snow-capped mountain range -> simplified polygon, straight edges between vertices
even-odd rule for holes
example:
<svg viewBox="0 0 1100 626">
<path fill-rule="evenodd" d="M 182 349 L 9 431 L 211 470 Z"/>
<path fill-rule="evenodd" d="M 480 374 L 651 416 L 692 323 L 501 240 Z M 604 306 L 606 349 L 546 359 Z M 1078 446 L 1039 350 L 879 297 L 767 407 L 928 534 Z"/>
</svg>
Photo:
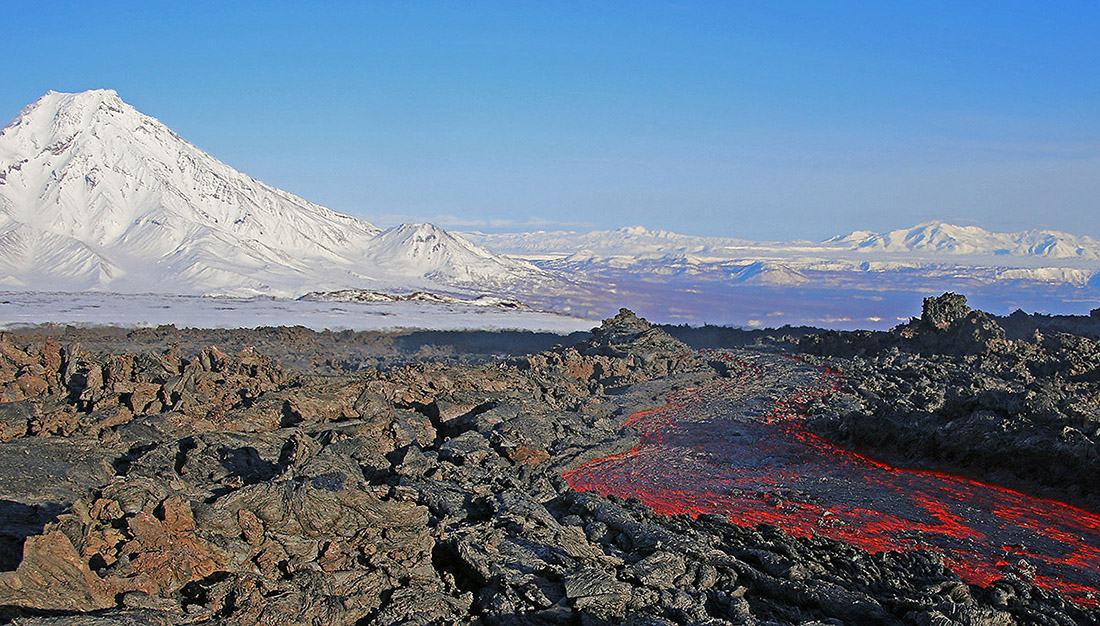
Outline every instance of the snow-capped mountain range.
<svg viewBox="0 0 1100 626">
<path fill-rule="evenodd" d="M 451 233 L 430 224 L 405 224 L 385 230 L 262 183 L 211 157 L 153 118 L 140 113 L 108 89 L 72 94 L 50 92 L 25 109 L 0 134 L 0 290 L 299 297 L 359 302 L 393 297 L 491 302 L 519 302 L 590 317 L 603 317 L 623 306 L 633 306 L 659 321 L 738 323 L 728 304 L 748 293 L 738 287 L 759 287 L 760 311 L 768 315 L 777 290 L 817 290 L 835 297 L 840 311 L 856 292 L 872 300 L 885 291 L 928 294 L 950 289 L 1014 292 L 1038 286 L 1085 302 L 1100 290 L 1100 240 L 1047 230 L 1005 233 L 935 221 L 884 233 L 858 231 L 823 241 L 767 242 L 692 236 L 637 227 L 595 232 Z"/>
<path fill-rule="evenodd" d="M 353 287 L 387 291 L 429 290 L 463 294 L 510 294 L 557 282 L 553 275 L 526 262 L 493 253 L 430 224 L 407 224 L 384 230 L 362 220 L 332 211 L 256 180 L 219 161 L 181 138 L 159 121 L 139 112 L 108 89 L 72 94 L 51 92 L 25 109 L 0 134 L 0 287 L 19 289 L 246 295 L 298 296 L 313 291 Z"/>
<path fill-rule="evenodd" d="M 1052 259 L 1100 259 L 1100 241 L 1089 237 L 1082 237 L 1051 230 L 1031 230 L 1014 233 L 995 233 L 976 226 L 961 226 L 932 221 L 907 229 L 900 229 L 881 234 L 864 231 L 859 231 L 824 242 L 846 249 L 867 252 L 875 251 L 990 256 L 1037 257 Z"/>
<path fill-rule="evenodd" d="M 876 288 L 890 287 L 892 282 L 933 284 L 948 279 L 985 285 L 1004 280 L 1084 286 L 1098 281 L 1100 270 L 1100 240 L 1051 230 L 1033 230 L 1015 233 L 996 233 L 977 226 L 959 226 L 933 220 L 910 228 L 881 233 L 859 231 L 822 241 L 762 242 L 728 238 L 691 236 L 633 226 L 616 230 L 581 233 L 566 231 L 546 231 L 501 234 L 465 233 L 467 238 L 498 251 L 530 260 L 542 266 L 582 275 L 627 273 L 656 279 L 673 276 L 691 276 L 735 283 L 764 285 L 839 284 L 850 286 L 873 283 Z"/>
<path fill-rule="evenodd" d="M 636 226 L 606 231 L 577 232 L 571 231 L 541 231 L 514 233 L 465 233 L 467 237 L 500 250 L 532 257 L 560 258 L 563 253 L 588 258 L 623 256 L 683 255 L 712 258 L 731 258 L 743 255 L 747 251 L 831 254 L 846 253 L 900 253 L 909 258 L 934 258 L 941 261 L 948 257 L 969 256 L 1100 260 L 1100 240 L 1052 230 L 1031 230 L 1014 233 L 998 233 L 976 226 L 960 226 L 938 221 L 930 221 L 909 228 L 880 233 L 857 231 L 823 241 L 765 242 L 731 238 L 694 236 Z"/>
</svg>

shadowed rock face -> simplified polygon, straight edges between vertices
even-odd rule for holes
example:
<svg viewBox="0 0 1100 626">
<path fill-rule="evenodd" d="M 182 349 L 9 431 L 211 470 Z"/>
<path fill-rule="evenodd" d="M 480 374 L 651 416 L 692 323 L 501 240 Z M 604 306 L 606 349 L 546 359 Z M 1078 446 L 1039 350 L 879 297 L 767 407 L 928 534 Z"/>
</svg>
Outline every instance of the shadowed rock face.
<svg viewBox="0 0 1100 626">
<path fill-rule="evenodd" d="M 926 356 L 957 356 L 978 355 L 1003 352 L 1009 348 L 1006 333 L 997 318 L 982 311 L 970 310 L 964 296 L 947 292 L 939 298 L 925 298 L 922 316 L 887 332 L 875 331 L 854 331 L 850 332 L 828 331 L 803 336 L 799 341 L 799 350 L 810 354 L 834 357 L 850 357 L 874 353 L 893 348 Z"/>
<path fill-rule="evenodd" d="M 926 327 L 944 330 L 957 320 L 963 318 L 971 312 L 964 295 L 949 292 L 937 297 L 929 297 L 924 299 L 922 308 L 921 323 Z"/>
<path fill-rule="evenodd" d="M 0 513 L 0 564 L 0 617 L 25 624 L 186 623 L 416 624 L 937 623 L 1096 623 L 1097 615 L 1018 578 L 982 588 L 965 585 L 930 552 L 873 554 L 823 537 L 793 537 L 770 527 L 740 528 L 714 516 L 662 516 L 635 502 L 571 491 L 561 472 L 638 445 L 639 432 L 625 424 L 632 414 L 663 405 L 666 394 L 736 376 L 736 370 L 690 348 L 624 310 L 577 345 L 479 365 L 424 363 L 348 376 L 321 377 L 291 372 L 249 350 L 233 356 L 211 348 L 186 358 L 171 350 L 119 355 L 95 354 L 68 343 L 0 341 Z"/>
<path fill-rule="evenodd" d="M 1089 336 L 1095 325 L 1089 317 L 1029 316 L 1019 312 L 1001 319 L 979 311 L 964 312 L 955 294 L 944 294 L 937 305 L 932 298 L 926 301 L 926 318 L 946 319 L 930 310 L 953 310 L 954 319 L 941 327 L 920 321 L 903 325 L 887 333 L 824 333 L 803 338 L 799 348 L 817 362 L 830 365 L 846 375 L 848 393 L 826 397 L 814 411 L 811 427 L 817 434 L 901 466 L 945 470 L 1100 510 L 1100 488 L 1092 478 L 1100 468 L 1100 343 Z"/>
</svg>

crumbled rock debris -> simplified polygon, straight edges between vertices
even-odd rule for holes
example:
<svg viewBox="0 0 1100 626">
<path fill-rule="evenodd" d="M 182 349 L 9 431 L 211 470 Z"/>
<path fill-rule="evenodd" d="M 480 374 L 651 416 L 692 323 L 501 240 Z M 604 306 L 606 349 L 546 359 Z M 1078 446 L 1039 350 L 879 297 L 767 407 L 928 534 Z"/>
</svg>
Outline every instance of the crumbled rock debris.
<svg viewBox="0 0 1100 626">
<path fill-rule="evenodd" d="M 30 341 L 0 335 L 0 621 L 22 624 L 715 624 L 1084 624 L 1100 622 L 1099 615 L 1016 577 L 982 588 L 967 586 L 931 552 L 875 554 L 827 538 L 797 538 L 769 526 L 742 527 L 713 516 L 661 516 L 634 501 L 571 491 L 560 474 L 589 460 L 630 449 L 639 435 L 623 425 L 633 413 L 659 405 L 666 393 L 726 376 L 722 367 L 625 310 L 575 345 L 477 363 L 420 362 L 323 377 L 311 368 L 289 369 L 251 349 L 224 352 L 212 347 L 183 354 L 171 346 L 138 353 L 96 353 L 58 336 Z M 1073 463 L 1088 461 L 1096 413 L 1096 344 L 1079 337 L 1053 335 L 1025 345 L 998 335 L 988 319 L 952 306 L 933 323 L 900 330 L 889 338 L 805 335 L 803 349 L 827 361 L 830 346 L 842 348 L 852 393 L 823 398 L 815 408 L 821 430 L 850 442 L 875 424 L 912 431 L 945 426 L 959 443 L 1007 431 L 992 418 L 1028 420 L 1039 439 L 999 454 L 1077 454 Z M 941 445 L 915 451 L 929 462 L 958 461 Z M 942 356 L 925 354 L 944 343 L 943 332 L 959 350 Z M 925 421 L 900 422 L 910 405 Z"/>
</svg>

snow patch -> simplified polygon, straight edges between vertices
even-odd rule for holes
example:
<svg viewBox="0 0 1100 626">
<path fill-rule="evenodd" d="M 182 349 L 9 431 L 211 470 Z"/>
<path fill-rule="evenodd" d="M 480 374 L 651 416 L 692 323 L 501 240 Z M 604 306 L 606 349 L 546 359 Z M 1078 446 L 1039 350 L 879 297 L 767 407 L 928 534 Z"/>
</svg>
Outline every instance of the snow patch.
<svg viewBox="0 0 1100 626">
<path fill-rule="evenodd" d="M 330 302 L 260 298 L 201 297 L 154 294 L 68 293 L 58 292 L 0 292 L 0 329 L 44 323 L 92 326 L 145 327 L 174 323 L 177 327 L 224 328 L 301 325 L 314 330 L 388 330 L 411 329 L 450 330 L 526 330 L 564 334 L 591 329 L 598 322 L 560 314 L 495 307 L 481 303 L 438 302 L 410 300 L 387 302 Z"/>
</svg>

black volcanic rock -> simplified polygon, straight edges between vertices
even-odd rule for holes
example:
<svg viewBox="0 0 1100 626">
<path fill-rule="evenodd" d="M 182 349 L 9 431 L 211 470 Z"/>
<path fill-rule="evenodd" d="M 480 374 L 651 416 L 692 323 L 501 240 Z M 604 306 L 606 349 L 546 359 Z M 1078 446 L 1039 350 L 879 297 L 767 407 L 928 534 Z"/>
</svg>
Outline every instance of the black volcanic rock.
<svg viewBox="0 0 1100 626">
<path fill-rule="evenodd" d="M 966 297 L 960 294 L 949 292 L 937 297 L 928 297 L 924 299 L 920 321 L 926 327 L 942 330 L 946 329 L 957 320 L 962 318 L 971 312 L 971 308 L 967 305 Z"/>
<path fill-rule="evenodd" d="M 799 340 L 798 349 L 809 354 L 847 358 L 855 356 L 872 355 L 891 349 L 925 355 L 956 356 L 985 354 L 1004 350 L 1008 347 L 1007 334 L 999 319 L 985 312 L 972 310 L 967 306 L 965 297 L 955 293 L 945 293 L 941 297 L 925 298 L 922 316 L 887 332 L 879 331 L 830 331 L 805 335 Z"/>
<path fill-rule="evenodd" d="M 803 341 L 802 349 L 845 374 L 849 394 L 836 394 L 822 401 L 812 425 L 817 434 L 897 465 L 944 470 L 1100 509 L 1100 486 L 1091 478 L 1100 472 L 1100 343 L 1088 337 L 1064 332 L 1040 333 L 1039 328 L 1091 327 L 1090 318 L 1062 319 L 1054 326 L 1049 319 L 1018 313 L 1001 319 L 980 311 L 970 311 L 941 328 L 921 322 L 904 325 L 890 333 L 826 333 Z M 962 315 L 959 299 L 950 299 L 948 308 Z M 1010 340 L 1002 324 L 1014 329 Z"/>
<path fill-rule="evenodd" d="M 916 351 L 926 355 L 953 355 L 984 354 L 1003 350 L 1007 347 L 1005 331 L 993 316 L 981 311 L 972 311 L 962 316 L 955 318 L 944 326 L 934 326 L 917 330 L 911 340 Z M 921 326 L 925 325 L 922 318 Z"/>
<path fill-rule="evenodd" d="M 571 491 L 560 474 L 586 461 L 636 446 L 638 433 L 623 426 L 632 413 L 662 405 L 666 394 L 724 375 L 697 353 L 625 310 L 579 344 L 518 358 L 466 365 L 425 362 L 337 377 L 292 373 L 250 350 L 234 355 L 213 349 L 108 355 L 52 341 L 22 343 L 0 337 L 0 411 L 8 441 L 0 443 L 0 620 L 23 624 L 578 624 L 924 624 L 1097 623 L 1098 615 L 1016 578 L 983 588 L 966 586 L 931 552 L 873 553 L 821 537 L 794 537 L 768 526 L 739 527 L 713 516 L 662 516 L 635 501 Z M 977 436 L 982 421 L 966 421 L 980 410 L 1032 421 L 1038 431 L 1055 433 L 1050 410 L 1087 422 L 1092 414 L 1091 396 L 1041 392 L 1051 377 L 1089 391 L 1098 361 L 1095 343 L 1053 335 L 1025 349 L 935 358 L 890 349 L 909 340 L 889 334 L 880 356 L 844 361 L 861 401 L 842 393 L 815 406 L 822 420 L 841 423 L 854 411 L 879 419 L 895 398 L 898 410 L 915 406 L 961 419 L 960 441 Z M 968 314 L 927 332 L 971 334 L 985 322 Z M 293 329 L 284 336 L 300 351 L 313 340 Z M 915 379 L 911 389 L 897 386 L 905 376 Z"/>
<path fill-rule="evenodd" d="M 616 387 L 689 372 L 703 372 L 713 375 L 705 360 L 693 349 L 624 307 L 614 318 L 603 321 L 601 326 L 593 329 L 591 337 L 572 346 L 535 355 L 530 361 L 534 368 L 561 368 L 566 375 L 589 385 L 591 391 L 598 391 L 604 387 Z"/>
<path fill-rule="evenodd" d="M 575 346 L 584 356 L 599 355 L 623 358 L 633 356 L 639 358 L 652 360 L 661 359 L 682 359 L 695 355 L 694 351 L 682 342 L 674 338 L 664 330 L 651 324 L 643 318 L 639 318 L 630 310 L 622 308 L 616 316 L 604 321 L 601 326 L 593 329 L 591 338 Z"/>
<path fill-rule="evenodd" d="M 622 357 L 647 345 L 668 346 L 667 334 L 660 331 L 643 318 L 639 318 L 630 310 L 622 308 L 616 316 L 603 321 L 600 327 L 592 329 L 592 338 L 582 344 L 581 353 Z"/>
</svg>

